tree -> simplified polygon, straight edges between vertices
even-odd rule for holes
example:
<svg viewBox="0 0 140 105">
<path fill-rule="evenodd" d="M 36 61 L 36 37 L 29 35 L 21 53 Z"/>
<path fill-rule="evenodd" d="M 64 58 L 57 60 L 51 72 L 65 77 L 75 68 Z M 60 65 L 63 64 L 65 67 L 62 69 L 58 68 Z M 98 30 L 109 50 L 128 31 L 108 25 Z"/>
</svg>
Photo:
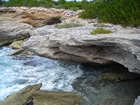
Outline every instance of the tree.
<svg viewBox="0 0 140 105">
<path fill-rule="evenodd" d="M 61 4 L 65 4 L 66 2 L 66 0 L 58 0 L 58 3 Z"/>
<path fill-rule="evenodd" d="M 2 5 L 3 1 L 1 0 L 0 1 L 0 5 Z"/>
</svg>

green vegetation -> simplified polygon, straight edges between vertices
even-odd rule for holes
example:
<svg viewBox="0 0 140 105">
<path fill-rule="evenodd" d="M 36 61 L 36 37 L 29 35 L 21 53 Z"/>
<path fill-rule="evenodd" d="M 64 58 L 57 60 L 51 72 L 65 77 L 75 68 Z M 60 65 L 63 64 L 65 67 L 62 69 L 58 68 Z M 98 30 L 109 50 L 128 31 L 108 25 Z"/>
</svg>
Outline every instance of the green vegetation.
<svg viewBox="0 0 140 105">
<path fill-rule="evenodd" d="M 0 1 L 0 5 L 2 5 L 3 1 L 1 0 Z"/>
<path fill-rule="evenodd" d="M 12 6 L 21 6 L 36 7 L 40 7 L 38 6 L 45 7 L 50 7 L 59 8 L 70 9 L 75 10 L 75 11 L 83 8 L 88 2 L 86 1 L 79 2 L 75 1 L 71 1 L 61 0 L 56 1 L 54 0 L 9 0 L 8 2 L 4 2 L 3 5 L 5 6 L 9 6 L 7 7 Z"/>
<path fill-rule="evenodd" d="M 60 29 L 61 28 L 67 28 L 76 27 L 83 26 L 83 24 L 71 22 L 69 23 L 57 24 L 56 23 L 55 27 Z"/>
<path fill-rule="evenodd" d="M 92 35 L 101 34 L 108 34 L 112 32 L 109 30 L 107 30 L 101 27 L 102 28 L 98 28 L 92 31 L 91 33 Z"/>
<path fill-rule="evenodd" d="M 99 2 L 99 0 L 98 1 L 90 3 L 89 5 L 84 8 L 85 11 L 80 14 L 80 17 L 85 18 L 98 18 L 99 20 L 99 22 L 107 22 L 115 24 L 120 24 L 124 26 L 131 26 L 135 27 L 140 26 L 140 0 L 104 0 Z"/>
</svg>

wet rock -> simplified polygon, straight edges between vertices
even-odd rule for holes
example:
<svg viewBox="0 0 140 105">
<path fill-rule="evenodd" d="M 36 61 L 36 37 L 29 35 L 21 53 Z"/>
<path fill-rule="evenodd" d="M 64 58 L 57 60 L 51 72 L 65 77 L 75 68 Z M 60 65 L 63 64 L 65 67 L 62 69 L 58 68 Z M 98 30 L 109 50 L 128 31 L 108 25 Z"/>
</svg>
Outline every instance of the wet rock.
<svg viewBox="0 0 140 105">
<path fill-rule="evenodd" d="M 21 49 L 22 48 L 21 45 L 23 42 L 23 40 L 17 40 L 19 41 L 15 41 L 10 44 L 9 47 L 15 49 Z"/>
<path fill-rule="evenodd" d="M 39 90 L 32 94 L 33 100 L 34 105 L 44 105 L 42 104 L 49 105 L 57 105 L 55 104 L 60 105 L 79 105 L 82 101 L 82 100 L 81 96 L 77 95 L 76 93 L 70 92 L 53 91 L 45 91 Z"/>
<path fill-rule="evenodd" d="M 140 75 L 138 74 L 127 72 L 122 72 L 118 73 L 112 72 L 107 72 L 109 73 L 104 73 L 98 76 L 99 80 L 100 78 L 102 82 L 103 81 L 106 83 L 111 83 L 118 82 L 126 80 L 131 80 L 140 78 Z"/>
<path fill-rule="evenodd" d="M 115 99 L 111 99 L 110 97 L 110 99 L 106 99 L 105 104 L 106 105 L 112 105 L 112 104 L 114 100 Z"/>
<path fill-rule="evenodd" d="M 34 103 L 32 102 L 27 103 L 29 104 L 25 104 L 28 105 L 34 105 Z"/>
<path fill-rule="evenodd" d="M 33 55 L 34 53 L 29 51 L 23 50 L 21 46 L 22 43 L 24 43 L 24 41 L 28 40 L 26 39 L 22 40 L 20 40 L 12 42 L 9 46 L 10 48 L 17 49 L 15 51 L 9 54 L 10 56 L 20 54 L 24 54 Z"/>
<path fill-rule="evenodd" d="M 13 55 L 22 54 L 33 55 L 35 53 L 22 49 L 18 49 L 13 52 L 7 55 L 11 56 Z"/>
<path fill-rule="evenodd" d="M 57 105 L 55 104 L 60 105 L 79 105 L 82 101 L 82 97 L 76 94 L 77 93 L 69 92 L 56 91 L 52 91 L 38 90 L 41 88 L 42 84 L 36 84 L 38 85 L 34 85 L 28 86 L 24 88 L 19 91 L 14 93 L 7 97 L 4 101 L 0 102 L 0 105 Z"/>
<path fill-rule="evenodd" d="M 33 94 L 35 91 L 40 89 L 42 85 L 43 84 L 36 84 L 38 85 L 34 85 L 28 86 L 24 88 L 19 91 L 14 93 L 9 96 L 3 101 L 0 103 L 0 105 L 26 105 L 27 103 L 28 98 L 32 95 L 30 94 Z"/>
<path fill-rule="evenodd" d="M 31 59 L 32 57 L 32 55 L 22 54 L 18 54 L 20 55 L 16 55 L 12 56 L 12 59 L 17 60 L 22 60 Z"/>
</svg>

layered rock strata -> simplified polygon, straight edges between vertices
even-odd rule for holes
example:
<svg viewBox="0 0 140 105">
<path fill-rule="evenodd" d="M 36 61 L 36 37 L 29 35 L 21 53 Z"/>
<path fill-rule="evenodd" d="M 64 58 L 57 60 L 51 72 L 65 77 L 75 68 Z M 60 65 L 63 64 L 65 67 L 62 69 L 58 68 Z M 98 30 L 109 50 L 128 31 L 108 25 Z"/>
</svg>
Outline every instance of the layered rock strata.
<svg viewBox="0 0 140 105">
<path fill-rule="evenodd" d="M 116 62 L 123 65 L 127 68 L 128 68 L 130 72 L 140 73 L 140 46 L 139 42 L 140 36 L 140 30 L 133 28 L 124 28 L 120 26 L 115 26 L 109 27 L 112 31 L 114 33 L 108 34 L 91 35 L 91 31 L 96 28 L 95 26 L 91 25 L 88 25 L 80 27 L 65 29 L 58 29 L 53 26 L 46 26 L 35 30 L 34 35 L 32 35 L 30 39 L 23 44 L 23 48 L 34 52 L 42 56 L 43 56 L 54 59 L 64 60 L 69 61 L 73 61 L 85 63 L 90 62 L 100 64 L 107 64 L 112 62 Z"/>
<path fill-rule="evenodd" d="M 32 85 L 26 87 L 22 89 L 17 92 L 12 93 L 11 95 L 7 97 L 4 101 L 0 102 L 0 105 L 79 105 L 82 101 L 82 97 L 73 92 L 69 92 L 55 91 L 50 91 L 40 90 L 40 89 L 42 85 L 41 82 L 40 84 Z"/>
<path fill-rule="evenodd" d="M 31 36 L 32 29 L 33 30 L 35 29 L 30 25 L 28 24 L 15 21 L 2 21 L 4 22 L 0 22 L 0 46 L 8 44 L 11 44 L 12 42 L 16 43 L 14 42 L 18 42 L 16 46 L 17 47 L 12 46 L 16 44 L 12 44 L 10 47 L 14 48 L 14 49 L 18 49 L 17 51 L 10 54 L 11 55 L 17 54 L 20 53 L 28 54 L 32 54 L 32 53 L 22 49 L 21 45 L 25 40 Z"/>
<path fill-rule="evenodd" d="M 33 27 L 31 25 L 23 23 L 21 23 L 14 21 L 2 21 L 4 22 L 0 22 L 0 46 L 6 44 L 8 44 L 16 40 L 20 40 L 25 39 L 30 37 L 30 33 L 33 29 Z"/>
<path fill-rule="evenodd" d="M 59 23 L 61 23 L 61 19 L 65 19 L 69 17 L 77 15 L 78 14 L 74 12 L 69 10 L 60 9 L 50 8 L 50 9 L 39 7 L 31 7 L 33 8 L 25 7 L 3 7 L 1 8 L 0 9 L 0 14 L 1 14 L 0 18 L 0 22 L 3 21 L 16 21 L 24 23 L 27 23 L 33 26 L 34 27 L 40 27 L 45 25 L 49 25 Z"/>
<path fill-rule="evenodd" d="M 60 10 L 54 9 L 38 8 L 16 7 L 5 8 L 0 8 L 0 45 L 8 44 L 14 42 L 19 42 L 26 39 L 26 38 L 31 36 L 31 38 L 23 44 L 23 48 L 27 50 L 33 51 L 39 55 L 54 59 L 84 63 L 105 64 L 116 62 L 125 66 L 131 72 L 140 73 L 140 30 L 138 29 L 127 27 L 122 27 L 118 25 L 104 24 L 102 25 L 93 23 L 89 24 L 85 23 L 85 26 L 74 28 L 65 29 L 67 28 L 60 29 L 56 29 L 54 25 L 48 26 L 44 26 L 48 24 L 59 23 L 63 19 L 68 22 L 69 18 L 76 19 L 72 18 L 78 14 L 74 12 L 61 9 Z M 91 31 L 98 27 L 103 27 L 110 30 L 114 33 L 108 34 L 91 35 Z M 137 105 L 139 99 L 134 103 Z M 82 23 L 84 21 L 78 20 Z"/>
</svg>

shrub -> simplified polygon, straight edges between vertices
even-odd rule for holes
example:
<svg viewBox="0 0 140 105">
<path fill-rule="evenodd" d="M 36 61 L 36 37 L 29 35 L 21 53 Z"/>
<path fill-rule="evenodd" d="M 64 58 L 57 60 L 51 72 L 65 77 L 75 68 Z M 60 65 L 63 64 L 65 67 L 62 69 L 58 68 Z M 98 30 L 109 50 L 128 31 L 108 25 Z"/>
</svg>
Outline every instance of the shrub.
<svg viewBox="0 0 140 105">
<path fill-rule="evenodd" d="M 108 34 L 112 32 L 109 30 L 107 30 L 103 28 L 98 28 L 94 30 L 90 33 L 93 35 L 100 34 Z"/>
<path fill-rule="evenodd" d="M 36 7 L 40 6 L 47 7 L 53 7 L 58 8 L 71 9 L 75 11 L 79 10 L 80 9 L 81 9 L 87 5 L 88 5 L 89 2 L 87 0 L 79 1 L 73 0 L 75 1 L 60 0 L 9 0 L 3 3 L 4 7 L 5 6 L 23 6 Z M 2 1 L 5 1 L 3 0 L 0 0 L 0 4 L 2 4 Z"/>
<path fill-rule="evenodd" d="M 80 17 L 85 18 L 98 18 L 100 22 L 109 22 L 115 24 L 120 24 L 126 26 L 140 26 L 140 0 L 108 0 L 106 1 L 104 0 L 104 3 L 103 1 L 97 2 L 92 2 L 85 7 L 84 9 L 85 11 L 80 14 Z"/>
<path fill-rule="evenodd" d="M 56 23 L 55 27 L 60 29 L 61 28 L 67 28 L 76 27 L 83 26 L 83 24 L 71 22 L 69 23 L 57 24 Z"/>
</svg>

